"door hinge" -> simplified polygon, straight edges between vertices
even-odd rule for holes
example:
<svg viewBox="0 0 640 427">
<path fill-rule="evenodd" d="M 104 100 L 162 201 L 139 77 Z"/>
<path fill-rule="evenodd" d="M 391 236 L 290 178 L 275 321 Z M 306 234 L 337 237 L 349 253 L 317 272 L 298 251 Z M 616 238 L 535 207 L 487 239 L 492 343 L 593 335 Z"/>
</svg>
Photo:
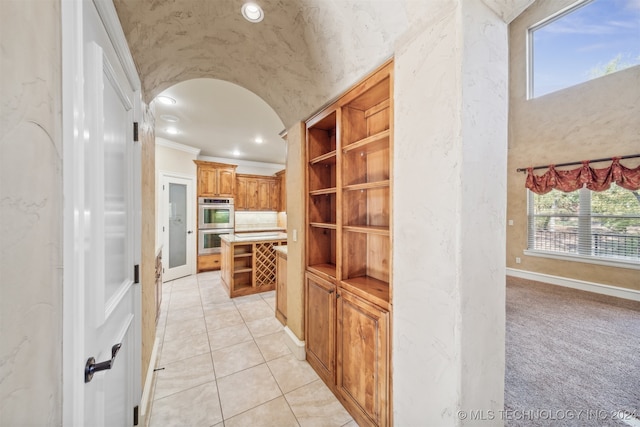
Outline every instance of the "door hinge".
<svg viewBox="0 0 640 427">
<path fill-rule="evenodd" d="M 134 265 L 134 283 L 139 283 L 139 265 Z"/>
<path fill-rule="evenodd" d="M 133 412 L 133 425 L 136 426 L 139 424 L 139 406 L 135 406 Z"/>
<path fill-rule="evenodd" d="M 134 142 L 138 142 L 139 138 L 138 126 L 138 122 L 134 122 L 133 125 L 133 140 Z"/>
</svg>

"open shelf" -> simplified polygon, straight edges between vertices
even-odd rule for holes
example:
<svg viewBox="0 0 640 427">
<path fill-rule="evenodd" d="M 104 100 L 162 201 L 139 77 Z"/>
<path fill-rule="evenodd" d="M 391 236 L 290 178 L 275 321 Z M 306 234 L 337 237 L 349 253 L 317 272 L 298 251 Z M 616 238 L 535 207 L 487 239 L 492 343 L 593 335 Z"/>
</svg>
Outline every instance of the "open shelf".
<svg viewBox="0 0 640 427">
<path fill-rule="evenodd" d="M 380 227 L 389 229 L 390 219 L 390 190 L 389 186 L 374 186 L 367 189 L 362 189 L 359 191 L 347 191 L 343 193 L 343 223 L 345 226 L 368 227 Z"/>
<path fill-rule="evenodd" d="M 333 229 L 333 230 L 337 229 L 337 225 L 334 223 L 313 222 L 312 222 L 309 223 L 310 227 L 328 229 Z"/>
<path fill-rule="evenodd" d="M 325 116 L 320 118 L 307 129 L 308 150 L 308 158 L 311 159 L 321 158 L 330 153 L 336 151 L 337 115 L 337 111 L 333 111 Z"/>
<path fill-rule="evenodd" d="M 385 236 L 389 236 L 390 232 L 388 227 L 372 226 L 343 226 L 343 230 L 358 233 L 371 234 L 375 234 Z"/>
<path fill-rule="evenodd" d="M 371 300 L 379 306 L 388 310 L 389 300 L 389 283 L 367 276 L 361 276 L 341 281 L 341 286 L 354 294 L 361 297 Z"/>
<path fill-rule="evenodd" d="M 390 186 L 390 182 L 388 179 L 386 180 L 371 182 L 367 182 L 360 184 L 356 184 L 343 186 L 343 191 L 349 191 L 366 190 L 380 188 L 387 188 Z"/>
<path fill-rule="evenodd" d="M 329 152 L 315 158 L 311 159 L 309 163 L 312 165 L 319 164 L 335 164 L 336 162 L 336 156 L 337 152 L 338 151 L 334 150 Z"/>
<path fill-rule="evenodd" d="M 384 282 L 389 282 L 390 254 L 390 238 L 388 228 L 385 233 L 384 230 L 371 227 L 360 227 L 353 230 L 343 227 L 342 268 L 342 281 L 348 281 L 359 277 L 366 276 Z M 381 233 L 371 232 L 369 231 L 384 231 Z"/>
<path fill-rule="evenodd" d="M 364 138 L 344 146 L 343 147 L 343 153 L 348 153 L 355 150 L 364 153 L 369 153 L 379 151 L 389 147 L 389 141 L 390 133 L 389 128 L 383 131 Z"/>
<path fill-rule="evenodd" d="M 250 270 L 248 271 L 234 272 L 234 276 L 233 281 L 234 279 L 233 287 L 234 285 L 234 291 L 245 288 L 252 288 L 252 271 Z"/>
<path fill-rule="evenodd" d="M 337 174 L 337 170 L 336 163 L 315 163 L 317 164 L 310 165 L 308 170 L 309 178 L 309 191 L 313 192 L 321 190 L 328 190 L 335 189 L 337 182 L 336 178 Z"/>
<path fill-rule="evenodd" d="M 319 274 L 328 276 L 335 279 L 336 277 L 336 264 L 328 264 L 317 264 L 309 265 L 307 269 L 312 272 Z"/>
<path fill-rule="evenodd" d="M 247 273 L 252 271 L 252 268 L 249 268 L 246 267 L 242 268 L 234 269 L 233 273 L 236 274 L 243 273 Z"/>
<path fill-rule="evenodd" d="M 308 193 L 312 196 L 316 196 L 325 195 L 335 194 L 337 191 L 336 187 L 331 187 L 329 188 L 325 188 L 318 190 L 313 190 Z"/>
<path fill-rule="evenodd" d="M 337 214 L 337 195 L 334 191 L 330 193 L 312 194 L 308 201 L 308 219 L 310 223 L 325 223 L 336 224 Z"/>
</svg>

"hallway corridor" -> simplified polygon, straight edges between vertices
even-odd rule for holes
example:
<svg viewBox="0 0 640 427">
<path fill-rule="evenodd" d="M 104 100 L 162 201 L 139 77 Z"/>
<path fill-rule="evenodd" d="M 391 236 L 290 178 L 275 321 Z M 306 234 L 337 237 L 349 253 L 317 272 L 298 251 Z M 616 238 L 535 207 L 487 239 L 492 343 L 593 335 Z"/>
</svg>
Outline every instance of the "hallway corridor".
<svg viewBox="0 0 640 427">
<path fill-rule="evenodd" d="M 306 361 L 297 361 L 284 342 L 283 326 L 274 318 L 275 292 L 267 292 L 262 294 L 230 299 L 222 285 L 219 272 L 207 272 L 163 284 L 162 306 L 157 328 L 158 354 L 151 407 L 147 420 L 150 427 L 188 426 L 193 427 L 287 426 L 356 427 L 358 426 Z"/>
</svg>

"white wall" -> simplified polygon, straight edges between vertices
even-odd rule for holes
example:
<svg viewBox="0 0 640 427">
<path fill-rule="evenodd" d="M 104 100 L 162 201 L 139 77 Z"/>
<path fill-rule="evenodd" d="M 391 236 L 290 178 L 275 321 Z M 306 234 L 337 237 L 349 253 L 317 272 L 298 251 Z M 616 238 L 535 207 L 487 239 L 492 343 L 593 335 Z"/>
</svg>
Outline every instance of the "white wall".
<svg viewBox="0 0 640 427">
<path fill-rule="evenodd" d="M 451 426 L 465 424 L 458 416 L 458 410 L 503 410 L 505 305 L 504 289 L 505 271 L 504 258 L 506 193 L 505 184 L 507 137 L 507 25 L 482 3 L 475 1 L 429 3 L 424 22 L 413 28 L 397 46 L 395 58 L 395 83 L 393 297 L 393 357 L 394 423 L 401 426 L 426 425 Z"/>
<path fill-rule="evenodd" d="M 2 95 L 0 135 L 0 426 L 29 426 L 62 425 L 62 225 L 62 173 L 61 96 L 60 1 L 0 1 L 0 91 Z"/>
</svg>

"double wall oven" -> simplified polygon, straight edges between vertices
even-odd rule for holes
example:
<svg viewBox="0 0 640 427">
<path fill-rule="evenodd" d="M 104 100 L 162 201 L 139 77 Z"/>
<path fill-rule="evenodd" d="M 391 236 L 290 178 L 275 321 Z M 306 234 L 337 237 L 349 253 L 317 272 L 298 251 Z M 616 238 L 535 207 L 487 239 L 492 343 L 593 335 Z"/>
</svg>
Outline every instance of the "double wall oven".
<svg viewBox="0 0 640 427">
<path fill-rule="evenodd" d="M 198 214 L 199 242 L 198 255 L 204 255 L 220 253 L 221 249 L 221 245 L 220 236 L 224 234 L 231 234 L 234 230 L 234 202 L 233 198 L 214 198 L 200 197 L 198 200 Z"/>
</svg>

